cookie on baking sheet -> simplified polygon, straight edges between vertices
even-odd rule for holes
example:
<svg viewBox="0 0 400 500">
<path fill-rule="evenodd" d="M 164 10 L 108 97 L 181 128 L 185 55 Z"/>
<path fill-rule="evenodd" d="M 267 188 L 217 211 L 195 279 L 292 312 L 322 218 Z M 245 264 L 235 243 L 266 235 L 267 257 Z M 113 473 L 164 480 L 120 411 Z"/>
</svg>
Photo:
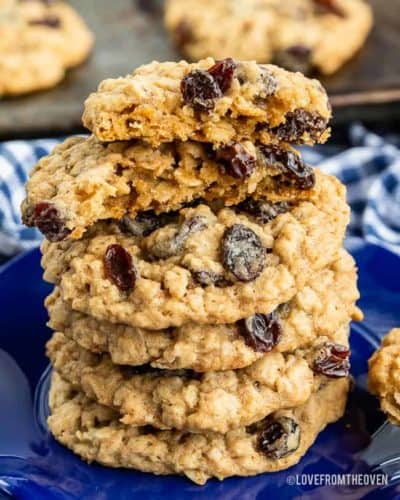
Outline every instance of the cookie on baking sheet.
<svg viewBox="0 0 400 500">
<path fill-rule="evenodd" d="M 253 424 L 275 411 L 304 404 L 316 390 L 330 378 L 348 377 L 349 371 L 348 325 L 341 331 L 337 332 L 337 339 L 346 342 L 339 345 L 334 335 L 333 342 L 324 337 L 318 338 L 309 348 L 285 354 L 274 352 L 269 353 L 248 367 L 237 370 L 207 372 L 202 374 L 186 370 L 175 371 L 154 369 L 148 366 L 132 367 L 114 365 L 107 354 L 97 355 L 83 349 L 60 333 L 55 333 L 47 345 L 47 353 L 55 370 L 65 379 L 88 396 L 101 404 L 118 410 L 124 423 L 136 426 L 151 425 L 160 429 L 175 429 L 191 431 L 212 431 L 224 433 L 236 428 Z"/>
<path fill-rule="evenodd" d="M 0 26 L 1 30 L 0 45 L 0 96 L 17 95 L 44 89 L 54 86 L 62 80 L 66 70 L 81 63 L 88 57 L 93 45 L 93 36 L 79 15 L 68 5 L 61 1 L 21 0 L 9 1 L 0 2 Z"/>
<path fill-rule="evenodd" d="M 80 238 L 87 228 L 99 220 L 127 218 L 126 223 L 140 234 L 145 234 L 160 224 L 164 217 L 156 217 L 152 210 L 158 213 L 180 209 L 185 204 L 200 198 L 221 203 L 230 206 L 245 201 L 249 196 L 254 199 L 267 198 L 269 202 L 260 208 L 260 216 L 267 220 L 285 209 L 288 202 L 311 198 L 316 180 L 314 170 L 303 162 L 299 154 L 286 144 L 265 146 L 248 141 L 222 146 L 214 150 L 210 144 L 194 142 L 164 144 L 159 148 L 153 148 L 140 141 L 121 142 L 108 144 L 101 143 L 93 136 L 87 139 L 76 137 L 69 139 L 54 149 L 52 154 L 42 159 L 31 173 L 26 188 L 28 193 L 22 208 L 24 224 L 38 226 L 50 240 L 59 237 L 48 230 L 53 225 L 45 223 L 50 216 L 63 222 L 68 238 Z"/>
<path fill-rule="evenodd" d="M 373 24 L 372 10 L 365 0 L 224 0 L 167 0 L 165 12 L 165 24 L 174 42 L 183 53 L 192 60 L 196 60 L 211 56 L 217 59 L 233 57 L 239 60 L 256 60 L 260 63 L 274 62 L 290 70 L 310 73 L 315 69 L 324 74 L 334 73 L 358 51 L 364 44 Z"/>
<path fill-rule="evenodd" d="M 382 341 L 381 347 L 375 352 L 369 361 L 368 385 L 370 391 L 379 398 L 382 410 L 387 414 L 390 421 L 396 425 L 400 425 L 400 327 L 392 330 L 386 335 Z"/>
<path fill-rule="evenodd" d="M 325 91 L 317 80 L 311 80 L 298 73 L 291 73 L 275 66 L 265 66 L 252 62 L 237 62 L 231 59 L 216 62 L 211 57 L 193 64 L 185 62 L 154 62 L 139 68 L 129 76 L 101 81 L 97 91 L 86 100 L 83 118 L 84 125 L 102 141 L 140 139 L 156 147 L 165 142 L 194 140 L 218 145 L 250 139 L 268 144 L 274 142 L 303 143 L 312 144 L 325 141 L 329 135 L 328 124 L 331 117 L 331 108 Z"/>
<path fill-rule="evenodd" d="M 323 335 L 331 339 L 352 319 L 361 319 L 360 313 L 355 303 L 359 296 L 357 285 L 356 269 L 352 258 L 344 249 L 335 263 L 313 276 L 304 288 L 289 302 L 280 306 L 272 313 L 268 315 L 259 314 L 229 325 L 205 325 L 191 322 L 176 328 L 164 330 L 147 330 L 98 320 L 85 314 L 73 311 L 69 303 L 63 300 L 60 290 L 56 289 L 46 300 L 46 305 L 50 319 L 48 326 L 55 331 L 60 331 L 86 349 L 96 353 L 109 353 L 113 363 L 134 366 L 148 364 L 155 368 L 170 369 L 192 369 L 198 372 L 244 368 L 264 356 L 266 352 L 289 352 L 301 347 L 305 347 Z M 344 328 L 345 336 L 349 328 Z"/>
<path fill-rule="evenodd" d="M 74 310 L 89 314 L 98 319 L 149 329 L 163 329 L 193 321 L 205 324 L 231 323 L 258 313 L 269 314 L 279 305 L 288 301 L 303 287 L 313 274 L 326 267 L 337 259 L 349 218 L 349 208 L 346 203 L 344 187 L 337 179 L 321 174 L 313 201 L 300 202 L 268 223 L 263 223 L 251 207 L 213 209 L 204 204 L 181 210 L 178 220 L 168 223 L 145 237 L 133 235 L 130 229 L 113 223 L 98 223 L 80 240 L 69 240 L 53 243 L 46 241 L 42 244 L 44 276 L 47 281 L 59 284 L 64 300 L 68 301 Z"/>
<path fill-rule="evenodd" d="M 57 374 L 53 374 L 50 396 L 51 415 L 48 420 L 50 430 L 56 439 L 88 462 L 94 461 L 110 467 L 122 467 L 160 474 L 182 474 L 199 484 L 203 484 L 211 477 L 222 479 L 231 476 L 247 476 L 287 469 L 298 462 L 312 445 L 320 432 L 330 423 L 339 419 L 344 413 L 350 381 L 346 378 L 332 380 L 323 386 L 303 405 L 296 408 L 278 411 L 255 425 L 230 431 L 225 435 L 210 432 L 193 434 L 177 431 L 160 431 L 147 427 L 134 427 L 121 423 L 117 412 L 93 402 L 60 378 Z"/>
</svg>

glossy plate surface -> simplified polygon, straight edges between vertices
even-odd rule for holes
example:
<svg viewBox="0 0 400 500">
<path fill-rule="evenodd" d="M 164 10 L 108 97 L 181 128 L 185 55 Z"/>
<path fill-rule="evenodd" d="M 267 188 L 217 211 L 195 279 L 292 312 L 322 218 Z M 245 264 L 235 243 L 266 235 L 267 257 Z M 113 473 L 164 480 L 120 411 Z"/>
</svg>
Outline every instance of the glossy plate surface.
<svg viewBox="0 0 400 500">
<path fill-rule="evenodd" d="M 384 432 L 373 435 L 384 422 L 384 418 L 377 408 L 377 401 L 366 393 L 367 360 L 378 345 L 380 336 L 393 326 L 400 326 L 400 258 L 380 248 L 354 240 L 347 243 L 359 266 L 362 297 L 360 304 L 365 313 L 365 322 L 352 328 L 352 370 L 355 380 L 355 386 L 344 418 L 324 431 L 301 463 L 287 471 L 250 478 L 233 478 L 221 482 L 212 479 L 202 488 L 181 477 L 158 477 L 133 471 L 113 470 L 94 465 L 87 465 L 57 443 L 49 435 L 45 423 L 47 411 L 46 396 L 48 380 L 46 373 L 40 378 L 47 364 L 44 354 L 44 344 L 51 332 L 45 327 L 46 315 L 42 301 L 51 288 L 42 282 L 38 249 L 16 259 L 0 271 L 0 498 L 9 495 L 19 499 L 160 499 L 204 499 L 221 500 L 242 499 L 247 500 L 271 498 L 287 499 L 298 498 L 323 499 L 400 498 L 400 486 L 396 479 L 399 469 L 397 457 L 400 453 L 400 431 L 389 426 L 384 427 Z M 388 487 L 327 486 L 291 484 L 296 474 L 322 474 L 369 473 L 374 466 L 383 463 L 390 464 L 390 476 L 394 479 Z M 382 444 L 382 433 L 391 444 Z"/>
</svg>

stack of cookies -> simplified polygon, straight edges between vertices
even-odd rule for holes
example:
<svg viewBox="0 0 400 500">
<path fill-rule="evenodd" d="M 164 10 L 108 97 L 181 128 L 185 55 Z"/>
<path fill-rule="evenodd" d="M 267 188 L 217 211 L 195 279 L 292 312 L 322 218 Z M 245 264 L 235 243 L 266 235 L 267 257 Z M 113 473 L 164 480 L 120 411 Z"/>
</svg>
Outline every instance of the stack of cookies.
<svg viewBox="0 0 400 500">
<path fill-rule="evenodd" d="M 49 427 L 55 438 L 87 460 L 161 474 L 184 474 L 201 485 L 211 477 L 245 476 L 284 469 L 298 462 L 323 428 L 343 415 L 349 384 L 349 323 L 361 315 L 355 305 L 358 296 L 355 264 L 342 246 L 349 215 L 344 186 L 336 179 L 307 166 L 292 145 L 324 142 L 329 134 L 330 105 L 320 83 L 276 67 L 228 59 L 217 62 L 208 59 L 195 63 L 152 63 L 123 78 L 104 81 L 85 103 L 84 124 L 93 132 L 89 138 L 70 138 L 36 166 L 29 180 L 23 210 L 25 224 L 38 227 L 47 238 L 42 247 L 45 279 L 56 286 L 46 303 L 54 335 L 48 344 L 48 354 L 54 367 L 50 399 Z"/>
</svg>

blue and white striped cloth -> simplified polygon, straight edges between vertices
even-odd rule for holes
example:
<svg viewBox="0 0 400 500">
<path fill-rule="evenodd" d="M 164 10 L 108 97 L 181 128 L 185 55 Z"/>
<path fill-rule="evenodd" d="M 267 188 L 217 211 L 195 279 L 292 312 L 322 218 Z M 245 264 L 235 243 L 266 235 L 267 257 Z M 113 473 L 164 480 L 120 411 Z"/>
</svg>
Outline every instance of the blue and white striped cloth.
<svg viewBox="0 0 400 500">
<path fill-rule="evenodd" d="M 60 141 L 56 139 L 44 139 L 46 140 L 14 141 L 0 143 L 0 259 L 10 257 L 20 252 L 37 246 L 41 240 L 41 234 L 35 229 L 27 228 L 21 223 L 20 206 L 25 196 L 25 189 L 24 185 L 32 168 L 40 158 L 48 154 Z"/>
<path fill-rule="evenodd" d="M 350 131 L 351 148 L 344 151 L 333 150 L 329 147 L 304 148 L 303 153 L 305 159 L 308 163 L 320 166 L 324 171 L 337 176 L 348 188 L 348 200 L 352 209 L 352 220 L 349 229 L 349 235 L 364 238 L 371 242 L 385 247 L 400 255 L 400 149 L 395 143 L 368 132 L 360 125 L 353 125 Z M 0 143 L 0 257 L 6 258 L 39 244 L 41 237 L 37 230 L 25 228 L 21 223 L 20 214 L 20 205 L 25 195 L 24 187 L 29 171 L 39 158 L 49 153 L 60 140 L 55 139 L 47 140 L 15 141 Z"/>
</svg>

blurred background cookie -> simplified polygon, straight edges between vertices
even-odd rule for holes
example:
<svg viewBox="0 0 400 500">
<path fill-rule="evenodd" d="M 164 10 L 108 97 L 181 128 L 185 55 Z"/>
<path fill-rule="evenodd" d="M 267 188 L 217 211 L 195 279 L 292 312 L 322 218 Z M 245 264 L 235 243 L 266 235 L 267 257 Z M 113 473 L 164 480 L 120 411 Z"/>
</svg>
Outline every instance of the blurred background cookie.
<svg viewBox="0 0 400 500">
<path fill-rule="evenodd" d="M 187 58 L 196 59 L 211 56 L 217 59 L 232 57 L 245 60 L 255 59 L 259 62 L 274 62 L 288 69 L 310 73 L 315 69 L 324 74 L 331 74 L 335 72 L 362 47 L 372 26 L 373 19 L 371 8 L 364 0 L 293 0 L 289 2 L 282 2 L 278 0 L 216 0 L 167 0 L 165 18 L 166 27 L 170 31 L 173 41 Z"/>
<path fill-rule="evenodd" d="M 37 0 L 3 0 L 0 4 L 0 21 L 2 33 L 0 40 L 0 96 L 19 95 L 53 87 L 63 79 L 68 68 L 80 65 L 88 56 L 93 46 L 93 36 L 81 18 L 71 7 L 60 1 L 53 2 Z"/>
</svg>

